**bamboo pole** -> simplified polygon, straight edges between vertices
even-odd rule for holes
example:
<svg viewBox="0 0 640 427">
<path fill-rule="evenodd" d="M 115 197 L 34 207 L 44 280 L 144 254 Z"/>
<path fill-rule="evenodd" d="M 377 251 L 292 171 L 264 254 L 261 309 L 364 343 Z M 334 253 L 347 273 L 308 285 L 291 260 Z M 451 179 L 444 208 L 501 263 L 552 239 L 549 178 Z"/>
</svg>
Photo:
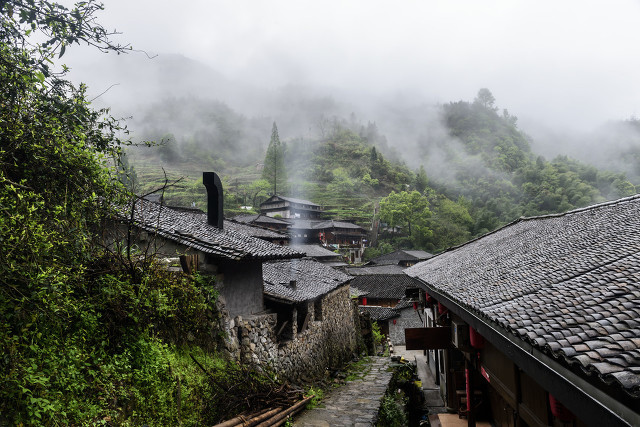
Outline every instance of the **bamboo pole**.
<svg viewBox="0 0 640 427">
<path fill-rule="evenodd" d="M 252 427 L 272 417 L 281 411 L 282 411 L 282 407 L 279 407 L 274 409 L 260 415 L 249 420 L 247 424 L 238 424 L 238 426 L 247 427 Z"/>
<path fill-rule="evenodd" d="M 268 413 L 275 414 L 283 408 L 279 407 L 278 408 L 272 409 L 261 410 L 253 413 L 246 416 L 241 415 L 228 420 L 214 426 L 212 427 L 234 427 L 238 425 L 245 425 L 246 422 L 258 417 L 261 417 Z"/>
<path fill-rule="evenodd" d="M 301 408 L 310 400 L 314 397 L 313 395 L 305 398 L 286 410 L 281 412 L 277 414 L 273 417 L 257 425 L 256 427 L 269 427 L 274 425 L 285 418 L 290 414 Z"/>
</svg>

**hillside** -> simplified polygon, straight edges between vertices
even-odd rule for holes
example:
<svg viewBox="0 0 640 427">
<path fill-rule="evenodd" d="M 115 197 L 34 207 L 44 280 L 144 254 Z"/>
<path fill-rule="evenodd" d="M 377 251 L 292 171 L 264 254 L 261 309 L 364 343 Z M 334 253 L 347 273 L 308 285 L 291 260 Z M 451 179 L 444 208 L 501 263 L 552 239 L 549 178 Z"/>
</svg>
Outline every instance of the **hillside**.
<svg viewBox="0 0 640 427">
<path fill-rule="evenodd" d="M 424 219 L 423 236 L 383 235 L 380 242 L 438 251 L 485 233 L 520 217 L 560 212 L 633 194 L 637 189 L 624 173 L 602 170 L 566 156 L 548 160 L 532 151 L 532 139 L 517 126 L 517 118 L 506 111 L 499 113 L 490 92 L 484 89 L 473 102 L 459 101 L 440 105 L 436 122 L 425 122 L 433 129 L 416 138 L 415 148 L 401 150 L 402 156 L 421 166 L 412 170 L 400 157 L 399 151 L 393 149 L 394 135 L 384 135 L 375 123 L 359 121 L 354 115 L 322 120 L 318 135 L 300 135 L 283 139 L 288 188 L 278 190 L 291 196 L 311 200 L 325 206 L 328 216 L 355 221 L 365 227 L 371 227 L 377 203 L 391 193 L 416 190 L 429 200 L 430 212 Z M 244 116 L 221 102 L 184 98 L 174 105 L 153 106 L 144 121 L 143 138 L 160 141 L 158 147 L 131 152 L 131 162 L 135 165 L 140 193 L 162 186 L 165 172 L 169 181 L 185 177 L 177 186 L 166 190 L 165 199 L 171 204 L 200 206 L 205 190 L 200 183 L 201 170 L 215 170 L 222 174 L 226 190 L 226 215 L 231 216 L 240 212 L 240 206 L 256 206 L 270 194 L 269 185 L 260 179 L 271 124 L 266 117 L 256 119 Z M 627 144 L 625 153 L 639 149 Z M 488 94 L 489 103 L 480 97 Z"/>
</svg>

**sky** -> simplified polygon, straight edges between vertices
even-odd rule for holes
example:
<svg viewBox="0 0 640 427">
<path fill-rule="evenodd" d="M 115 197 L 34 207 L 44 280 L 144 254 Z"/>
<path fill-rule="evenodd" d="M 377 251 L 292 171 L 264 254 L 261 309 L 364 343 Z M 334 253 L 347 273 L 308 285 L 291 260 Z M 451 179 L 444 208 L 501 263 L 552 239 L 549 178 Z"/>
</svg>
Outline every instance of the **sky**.
<svg viewBox="0 0 640 427">
<path fill-rule="evenodd" d="M 582 1 L 414 0 L 393 1 L 365 0 L 320 1 L 294 0 L 185 0 L 181 2 L 161 0 L 104 0 L 106 10 L 98 17 L 104 26 L 124 33 L 116 39 L 152 54 L 179 54 L 204 63 L 230 78 L 269 88 L 290 84 L 314 86 L 347 96 L 393 96 L 433 103 L 473 99 L 480 88 L 488 87 L 496 98 L 496 105 L 519 117 L 521 127 L 576 130 L 593 128 L 609 120 L 620 120 L 640 115 L 640 56 L 637 49 L 640 38 L 640 0 Z"/>
</svg>

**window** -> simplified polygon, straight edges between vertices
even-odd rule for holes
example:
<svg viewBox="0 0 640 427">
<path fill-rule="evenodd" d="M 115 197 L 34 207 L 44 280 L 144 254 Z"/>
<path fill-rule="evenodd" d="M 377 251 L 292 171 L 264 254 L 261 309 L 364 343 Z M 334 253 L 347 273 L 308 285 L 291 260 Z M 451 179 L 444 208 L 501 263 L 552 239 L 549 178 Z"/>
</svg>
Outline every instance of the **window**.
<svg viewBox="0 0 640 427">
<path fill-rule="evenodd" d="M 322 320 L 322 297 L 319 297 L 314 303 L 314 318 L 317 322 Z"/>
<path fill-rule="evenodd" d="M 296 306 L 297 312 L 297 333 L 303 332 L 307 329 L 309 320 L 311 314 L 308 309 L 308 304 L 305 302 Z"/>
</svg>

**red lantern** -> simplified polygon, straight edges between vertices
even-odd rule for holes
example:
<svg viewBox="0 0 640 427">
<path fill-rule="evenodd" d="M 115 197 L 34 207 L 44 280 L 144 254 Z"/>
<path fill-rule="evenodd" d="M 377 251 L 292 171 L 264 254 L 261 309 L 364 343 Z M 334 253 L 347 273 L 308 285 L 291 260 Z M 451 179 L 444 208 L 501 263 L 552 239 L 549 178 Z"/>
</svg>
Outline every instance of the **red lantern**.
<svg viewBox="0 0 640 427">
<path fill-rule="evenodd" d="M 393 319 L 393 323 L 395 326 L 396 322 L 396 319 Z"/>
<path fill-rule="evenodd" d="M 434 298 L 427 293 L 425 295 L 425 299 L 426 303 L 428 303 L 429 304 L 434 302 Z"/>
<path fill-rule="evenodd" d="M 438 313 L 442 315 L 448 312 L 448 308 L 443 305 L 442 303 L 438 302 Z"/>
<path fill-rule="evenodd" d="M 571 421 L 575 419 L 575 415 L 564 406 L 561 402 L 556 399 L 553 395 L 549 394 L 549 401 L 552 413 L 554 417 L 563 422 L 567 422 Z"/>
<path fill-rule="evenodd" d="M 483 337 L 472 327 L 469 328 L 470 336 L 470 343 L 473 348 L 478 349 L 482 349 L 484 346 L 485 342 L 484 337 Z"/>
<path fill-rule="evenodd" d="M 413 302 L 413 309 L 416 310 L 418 309 L 418 302 Z"/>
</svg>

